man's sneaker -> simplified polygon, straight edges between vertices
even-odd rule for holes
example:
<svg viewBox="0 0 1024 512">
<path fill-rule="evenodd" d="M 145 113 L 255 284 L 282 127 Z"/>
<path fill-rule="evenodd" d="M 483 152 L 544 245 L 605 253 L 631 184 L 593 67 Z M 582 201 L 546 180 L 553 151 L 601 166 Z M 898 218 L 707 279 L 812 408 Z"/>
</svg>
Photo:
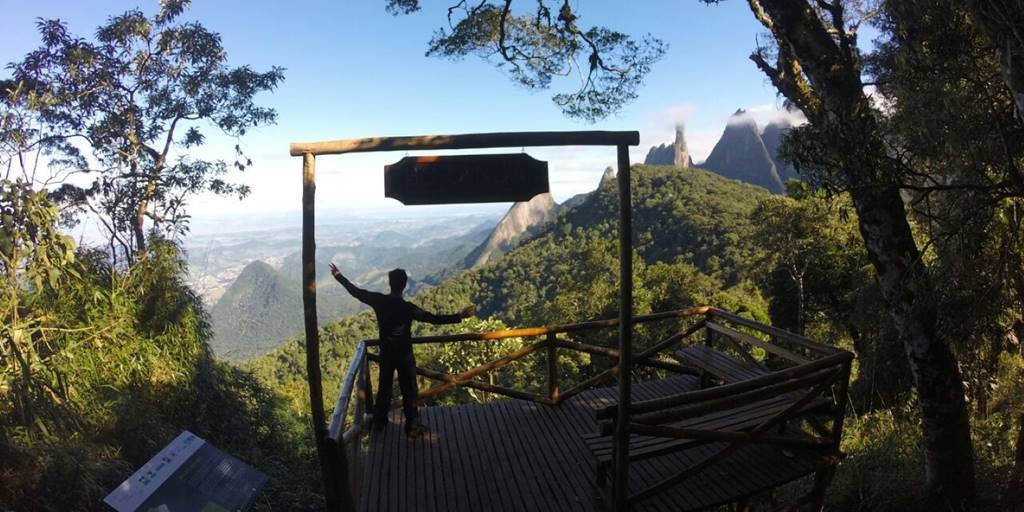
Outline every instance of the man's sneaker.
<svg viewBox="0 0 1024 512">
<path fill-rule="evenodd" d="M 408 437 L 414 439 L 421 437 L 428 432 L 427 427 L 421 423 L 417 422 L 410 425 L 407 425 L 405 430 Z"/>
</svg>

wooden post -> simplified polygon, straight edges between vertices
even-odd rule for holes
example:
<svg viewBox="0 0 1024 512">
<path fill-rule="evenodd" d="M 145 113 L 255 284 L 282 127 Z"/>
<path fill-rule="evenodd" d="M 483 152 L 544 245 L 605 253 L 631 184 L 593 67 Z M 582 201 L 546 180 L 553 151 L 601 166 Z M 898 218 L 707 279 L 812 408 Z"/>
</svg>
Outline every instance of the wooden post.
<svg viewBox="0 0 1024 512">
<path fill-rule="evenodd" d="M 304 321 L 306 344 L 306 362 L 310 399 L 312 428 L 322 471 L 327 510 L 355 511 L 348 480 L 343 441 L 339 439 L 340 447 L 329 439 L 325 421 L 319 351 L 318 321 L 316 312 L 315 231 L 314 203 L 315 195 L 315 157 L 306 152 L 303 156 L 303 221 L 302 232 L 303 292 Z M 339 480 L 344 485 L 338 486 Z"/>
<path fill-rule="evenodd" d="M 557 357 L 556 333 L 549 333 L 547 336 L 547 344 L 546 348 L 548 381 L 548 395 L 549 399 L 557 403 L 559 396 L 559 369 Z"/>
<path fill-rule="evenodd" d="M 632 225 L 630 167 L 627 145 L 619 145 L 617 149 L 620 214 L 620 255 L 619 368 L 619 388 L 618 413 L 613 440 L 613 460 L 614 476 L 612 492 L 612 504 L 615 511 L 625 511 L 628 506 L 629 432 L 628 428 L 631 399 L 632 349 L 631 345 L 632 329 Z"/>
<path fill-rule="evenodd" d="M 709 312 L 705 317 L 705 334 L 704 345 L 709 348 L 712 348 L 714 337 L 714 332 L 709 325 L 713 322 L 713 317 Z M 701 368 L 700 373 L 700 381 L 699 385 L 701 389 L 708 388 L 711 384 L 710 377 L 707 371 Z"/>
</svg>

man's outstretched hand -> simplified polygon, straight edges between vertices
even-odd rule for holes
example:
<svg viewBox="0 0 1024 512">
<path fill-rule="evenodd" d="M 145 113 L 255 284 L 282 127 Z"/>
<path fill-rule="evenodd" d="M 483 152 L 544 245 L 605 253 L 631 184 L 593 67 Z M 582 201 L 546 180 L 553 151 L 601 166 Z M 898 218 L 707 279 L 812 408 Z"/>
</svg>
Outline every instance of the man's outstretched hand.
<svg viewBox="0 0 1024 512">
<path fill-rule="evenodd" d="M 342 275 L 340 271 L 337 266 L 333 263 L 330 263 L 330 268 L 332 276 L 336 279 L 337 279 Z"/>
<path fill-rule="evenodd" d="M 476 315 L 477 311 L 475 306 L 469 306 L 460 311 L 459 315 L 464 319 L 472 317 Z"/>
</svg>

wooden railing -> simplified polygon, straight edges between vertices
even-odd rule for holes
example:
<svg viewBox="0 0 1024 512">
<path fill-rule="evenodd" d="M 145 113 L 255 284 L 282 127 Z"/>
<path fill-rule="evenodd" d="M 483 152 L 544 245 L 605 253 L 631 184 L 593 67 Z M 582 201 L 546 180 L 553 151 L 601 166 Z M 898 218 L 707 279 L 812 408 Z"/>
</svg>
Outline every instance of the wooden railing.
<svg viewBox="0 0 1024 512">
<path fill-rule="evenodd" d="M 559 335 L 618 328 L 618 318 L 552 326 L 515 329 L 477 333 L 414 337 L 412 341 L 414 345 L 448 343 L 485 342 L 513 338 L 524 338 L 524 344 L 505 355 L 456 374 L 452 374 L 424 367 L 416 367 L 416 373 L 437 383 L 419 393 L 420 401 L 427 400 L 460 387 L 555 406 L 588 389 L 605 384 L 618 376 L 620 367 L 616 364 L 563 390 L 560 383 L 559 352 L 564 350 L 604 357 L 617 362 L 620 353 L 616 349 L 571 340 Z M 715 336 L 725 340 L 741 340 L 772 355 L 797 364 L 836 354 L 841 351 L 787 331 L 767 326 L 709 306 L 705 306 L 634 316 L 634 327 L 646 323 L 676 319 L 696 319 L 683 329 L 632 355 L 634 368 L 643 367 L 680 374 L 699 375 L 699 370 L 657 357 L 664 352 L 673 349 L 702 329 L 706 334 L 705 343 Z M 379 345 L 379 340 L 365 340 L 358 343 L 347 371 L 340 384 L 340 392 L 329 424 L 328 435 L 336 447 L 345 449 L 352 495 L 358 499 L 362 472 L 362 444 L 373 406 L 372 385 L 370 379 L 369 362 L 379 362 L 379 356 L 368 350 Z M 546 392 L 542 394 L 507 387 L 478 379 L 483 375 L 537 353 L 546 354 Z M 748 328 L 769 338 L 765 341 L 737 329 Z M 602 412 L 602 418 L 614 414 L 614 407 Z M 654 404 L 638 404 L 643 409 Z"/>
<path fill-rule="evenodd" d="M 682 450 L 700 443 L 717 442 L 722 444 L 710 454 L 661 481 L 653 482 L 626 499 L 629 504 L 636 504 L 681 483 L 726 458 L 744 446 L 756 443 L 816 450 L 831 462 L 817 471 L 813 486 L 806 496 L 799 498 L 796 507 L 811 503 L 811 510 L 819 510 L 836 464 L 843 457 L 840 448 L 853 354 L 780 329 L 761 324 L 733 314 L 712 308 L 702 323 L 706 334 L 703 344 L 736 364 L 745 363 L 749 372 L 741 380 L 725 377 L 726 371 L 714 376 L 714 360 L 700 358 L 706 351 L 694 352 L 696 362 L 703 366 L 701 389 L 629 404 L 629 429 L 630 433 L 661 439 L 661 444 L 647 443 L 642 457 L 649 458 Z M 597 410 L 596 418 L 601 424 L 601 436 L 611 436 L 618 418 L 618 404 Z M 762 418 L 751 412 L 751 405 L 781 400 L 785 407 Z M 706 418 L 731 417 L 731 428 L 709 427 Z M 710 378 L 721 381 L 722 385 L 710 386 Z M 685 350 L 680 353 L 680 360 L 687 361 Z M 757 358 L 754 350 L 764 351 Z"/>
</svg>

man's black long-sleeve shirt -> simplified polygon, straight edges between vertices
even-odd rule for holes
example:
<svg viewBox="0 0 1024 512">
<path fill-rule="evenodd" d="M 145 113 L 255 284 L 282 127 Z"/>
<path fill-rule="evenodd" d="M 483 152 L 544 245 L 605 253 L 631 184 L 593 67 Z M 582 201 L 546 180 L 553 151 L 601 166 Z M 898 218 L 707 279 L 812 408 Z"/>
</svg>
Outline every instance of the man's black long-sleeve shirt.
<svg viewBox="0 0 1024 512">
<path fill-rule="evenodd" d="M 396 357 L 412 351 L 411 334 L 411 321 L 415 320 L 435 324 L 451 324 L 458 323 L 463 319 L 459 314 L 443 315 L 438 315 L 428 312 L 405 300 L 400 295 L 379 293 L 360 289 L 354 285 L 343 276 L 339 276 L 338 280 L 354 298 L 372 307 L 376 315 L 379 328 L 379 336 L 382 356 Z"/>
</svg>

